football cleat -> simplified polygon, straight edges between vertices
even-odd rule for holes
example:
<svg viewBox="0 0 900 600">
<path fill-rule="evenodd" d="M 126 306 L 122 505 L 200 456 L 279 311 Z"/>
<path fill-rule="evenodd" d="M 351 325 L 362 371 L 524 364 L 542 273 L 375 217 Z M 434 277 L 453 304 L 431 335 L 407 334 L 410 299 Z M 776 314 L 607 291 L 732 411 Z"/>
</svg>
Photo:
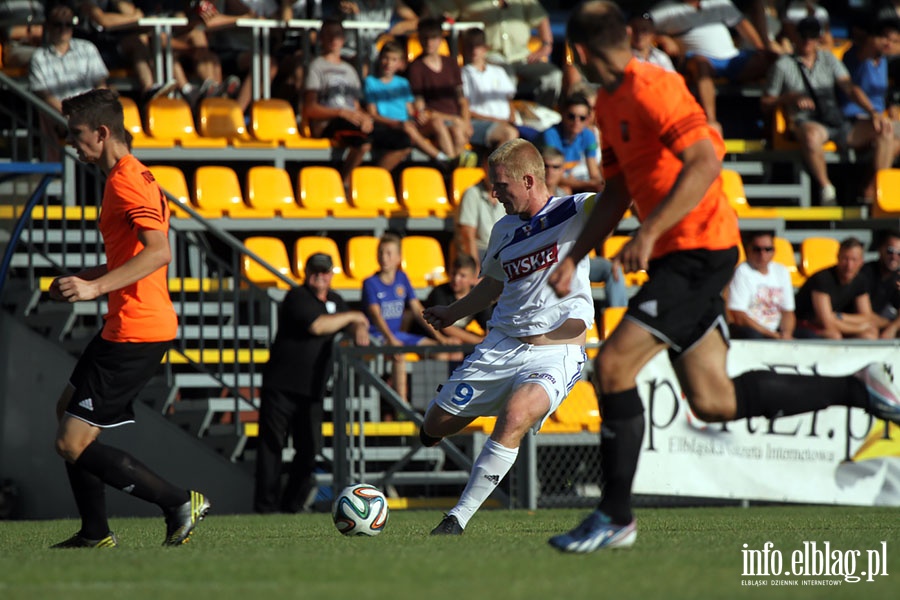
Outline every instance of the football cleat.
<svg viewBox="0 0 900 600">
<path fill-rule="evenodd" d="M 900 394 L 894 381 L 891 364 L 883 363 L 873 363 L 857 372 L 854 376 L 865 384 L 869 397 L 869 413 L 878 418 L 900 424 Z"/>
<path fill-rule="evenodd" d="M 178 546 L 187 542 L 191 533 L 198 523 L 203 520 L 210 508 L 210 503 L 203 494 L 195 491 L 189 491 L 190 499 L 182 505 L 166 514 L 166 523 L 167 529 L 166 536 L 163 546 Z"/>
<path fill-rule="evenodd" d="M 118 540 L 113 532 L 109 532 L 103 539 L 89 539 L 77 533 L 68 539 L 54 545 L 50 548 L 62 549 L 77 548 L 115 548 L 118 544 Z"/>
<path fill-rule="evenodd" d="M 549 544 L 561 551 L 575 553 L 587 553 L 603 548 L 627 548 L 633 545 L 637 536 L 636 523 L 635 519 L 626 525 L 617 525 L 612 523 L 610 517 L 600 510 L 595 510 L 576 527 L 567 533 L 554 536 L 549 540 Z"/>
<path fill-rule="evenodd" d="M 464 531 L 463 527 L 459 523 L 457 517 L 452 515 L 445 515 L 441 522 L 431 531 L 431 535 L 451 535 L 455 536 L 462 535 Z"/>
</svg>

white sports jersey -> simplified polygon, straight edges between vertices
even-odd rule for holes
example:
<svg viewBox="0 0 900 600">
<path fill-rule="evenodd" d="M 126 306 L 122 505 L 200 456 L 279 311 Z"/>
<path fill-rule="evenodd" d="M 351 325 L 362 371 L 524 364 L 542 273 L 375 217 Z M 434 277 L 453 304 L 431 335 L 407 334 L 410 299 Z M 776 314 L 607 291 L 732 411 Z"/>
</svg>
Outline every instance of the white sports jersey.
<svg viewBox="0 0 900 600">
<path fill-rule="evenodd" d="M 482 274 L 503 282 L 504 286 L 488 326 L 502 332 L 511 337 L 520 337 L 552 332 L 569 318 L 582 319 L 588 328 L 593 324 L 594 308 L 589 278 L 589 262 L 586 257 L 578 263 L 571 285 L 572 292 L 564 298 L 558 298 L 548 283 L 549 276 L 561 259 L 568 255 L 594 206 L 597 196 L 593 193 L 583 193 L 569 196 L 554 197 L 530 220 L 524 221 L 517 215 L 505 215 L 494 226 L 482 266 Z"/>
</svg>

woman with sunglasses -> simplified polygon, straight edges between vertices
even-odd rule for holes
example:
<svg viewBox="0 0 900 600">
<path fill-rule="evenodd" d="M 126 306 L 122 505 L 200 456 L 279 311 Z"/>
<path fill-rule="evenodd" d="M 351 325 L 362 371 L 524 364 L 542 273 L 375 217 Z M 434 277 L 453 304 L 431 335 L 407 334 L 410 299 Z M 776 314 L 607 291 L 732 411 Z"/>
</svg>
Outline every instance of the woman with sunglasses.
<svg viewBox="0 0 900 600">
<path fill-rule="evenodd" d="M 603 187 L 603 180 L 600 170 L 600 153 L 598 140 L 591 126 L 593 110 L 590 102 L 584 94 L 574 93 L 565 98 L 561 108 L 562 121 L 543 132 L 538 141 L 537 146 L 551 146 L 557 148 L 564 154 L 565 164 L 563 176 L 559 183 L 563 187 L 570 189 L 572 193 L 601 191 Z"/>
</svg>

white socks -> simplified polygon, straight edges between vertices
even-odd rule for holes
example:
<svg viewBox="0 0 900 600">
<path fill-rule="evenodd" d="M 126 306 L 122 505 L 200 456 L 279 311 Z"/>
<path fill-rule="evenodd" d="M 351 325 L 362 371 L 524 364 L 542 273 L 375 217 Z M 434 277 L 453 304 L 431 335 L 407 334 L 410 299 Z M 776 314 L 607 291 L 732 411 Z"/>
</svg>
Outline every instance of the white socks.
<svg viewBox="0 0 900 600">
<path fill-rule="evenodd" d="M 468 483 L 457 504 L 448 514 L 456 517 L 460 525 L 465 528 L 469 520 L 500 483 L 515 462 L 518 452 L 518 448 L 507 448 L 492 440 L 488 439 L 474 464 Z"/>
</svg>

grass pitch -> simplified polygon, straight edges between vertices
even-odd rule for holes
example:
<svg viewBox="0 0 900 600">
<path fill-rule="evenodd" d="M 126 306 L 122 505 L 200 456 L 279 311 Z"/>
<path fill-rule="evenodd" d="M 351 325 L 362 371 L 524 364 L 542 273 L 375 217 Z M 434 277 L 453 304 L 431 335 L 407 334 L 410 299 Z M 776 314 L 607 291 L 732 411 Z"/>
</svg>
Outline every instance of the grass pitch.
<svg viewBox="0 0 900 600">
<path fill-rule="evenodd" d="M 48 546 L 71 535 L 79 525 L 74 521 L 0 522 L 0 596 L 3 600 L 104 598 L 136 600 L 177 598 L 231 600 L 374 598 L 396 600 L 558 599 L 686 599 L 738 597 L 892 599 L 900 598 L 900 512 L 895 508 L 789 507 L 646 509 L 638 511 L 639 536 L 635 548 L 582 555 L 562 555 L 546 544 L 549 537 L 572 527 L 586 512 L 580 510 L 480 511 L 460 538 L 433 538 L 427 534 L 442 516 L 436 511 L 393 511 L 385 532 L 377 538 L 345 538 L 335 530 L 328 515 L 266 516 L 209 516 L 196 530 L 190 543 L 182 548 L 162 548 L 163 519 L 112 519 L 121 546 L 113 550 L 49 550 Z M 742 546 L 758 550 L 771 541 L 789 569 L 792 551 L 803 549 L 803 542 L 829 543 L 831 551 L 861 551 L 855 571 L 866 570 L 866 551 L 879 548 L 887 541 L 885 575 L 851 584 L 838 577 L 743 577 Z M 802 586 L 806 579 L 841 581 L 839 586 Z M 765 587 L 741 585 L 746 581 L 766 582 Z M 779 580 L 798 582 L 790 587 L 775 585 Z"/>
</svg>

